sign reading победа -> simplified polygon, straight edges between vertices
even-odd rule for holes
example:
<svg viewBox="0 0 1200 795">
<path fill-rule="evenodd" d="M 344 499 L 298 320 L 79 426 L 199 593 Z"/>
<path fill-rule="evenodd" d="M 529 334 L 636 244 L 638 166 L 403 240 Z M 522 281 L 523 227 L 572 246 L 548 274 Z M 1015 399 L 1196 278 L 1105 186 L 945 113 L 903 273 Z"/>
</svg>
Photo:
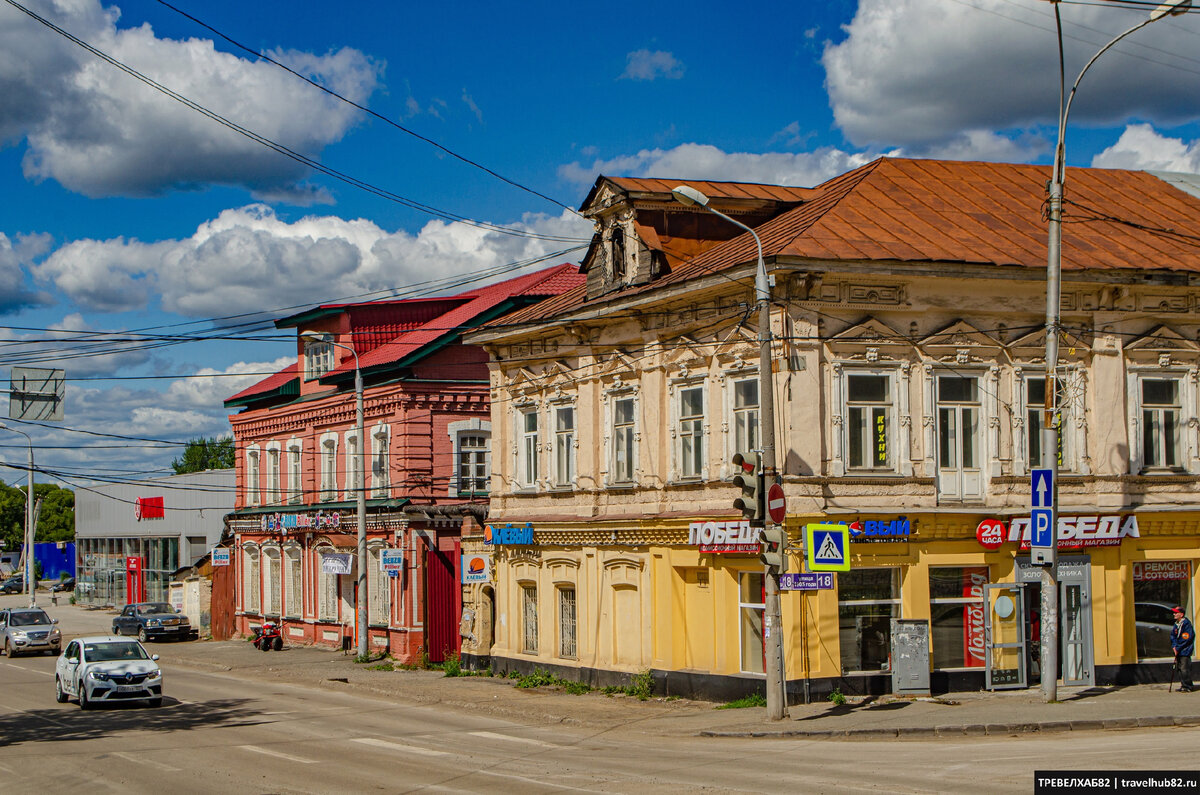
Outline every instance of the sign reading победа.
<svg viewBox="0 0 1200 795">
<path fill-rule="evenodd" d="M 760 529 L 751 527 L 747 520 L 731 520 L 727 521 L 714 521 L 692 522 L 689 526 L 688 544 L 698 546 L 701 553 L 732 553 L 757 554 L 760 550 Z"/>
<path fill-rule="evenodd" d="M 1062 549 L 1101 546 L 1117 546 L 1126 537 L 1139 537 L 1137 515 L 1119 515 L 1097 516 L 1059 516 L 1057 526 L 1057 548 Z M 1003 519 L 984 519 L 977 527 L 977 541 L 988 549 L 997 549 L 1006 542 L 1017 542 L 1020 549 L 1030 549 L 1030 517 L 1016 517 L 1006 526 Z"/>
</svg>

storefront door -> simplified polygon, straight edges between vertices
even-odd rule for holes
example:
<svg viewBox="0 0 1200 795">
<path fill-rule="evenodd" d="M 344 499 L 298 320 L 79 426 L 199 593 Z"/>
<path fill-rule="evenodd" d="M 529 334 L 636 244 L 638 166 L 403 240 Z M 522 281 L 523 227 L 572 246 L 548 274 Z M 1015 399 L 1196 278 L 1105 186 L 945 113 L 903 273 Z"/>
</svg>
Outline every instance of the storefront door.
<svg viewBox="0 0 1200 795">
<path fill-rule="evenodd" d="M 1091 578 L 1089 557 L 1083 555 L 1059 556 L 1058 562 L 1059 604 L 1059 676 L 1064 686 L 1090 686 L 1094 684 L 1094 662 L 1090 586 Z M 1018 579 L 1035 590 L 1032 601 L 1036 608 L 1040 610 L 1040 589 L 1041 567 L 1034 565 L 1027 558 L 1018 560 Z"/>
<path fill-rule="evenodd" d="M 998 583 L 984 585 L 985 602 L 989 616 L 985 623 L 986 677 L 986 686 L 988 690 L 1026 688 L 1028 684 L 1026 663 L 1027 657 L 1027 639 L 1025 630 L 1023 585 L 1018 583 Z"/>
</svg>

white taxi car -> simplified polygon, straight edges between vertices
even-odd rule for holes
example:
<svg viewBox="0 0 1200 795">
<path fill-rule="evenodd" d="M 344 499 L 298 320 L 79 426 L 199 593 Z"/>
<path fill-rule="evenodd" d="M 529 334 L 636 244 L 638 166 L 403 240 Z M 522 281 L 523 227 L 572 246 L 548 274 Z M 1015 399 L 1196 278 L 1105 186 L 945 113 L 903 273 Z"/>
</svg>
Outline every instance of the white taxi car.
<svg viewBox="0 0 1200 795">
<path fill-rule="evenodd" d="M 149 655 L 138 641 L 131 638 L 112 636 L 90 636 L 72 640 L 58 659 L 55 671 L 56 701 L 63 703 L 73 696 L 77 698 L 81 708 L 87 710 L 104 703 L 133 700 L 145 701 L 151 708 L 160 706 L 162 699 L 162 673 L 157 663 L 158 655 Z"/>
</svg>

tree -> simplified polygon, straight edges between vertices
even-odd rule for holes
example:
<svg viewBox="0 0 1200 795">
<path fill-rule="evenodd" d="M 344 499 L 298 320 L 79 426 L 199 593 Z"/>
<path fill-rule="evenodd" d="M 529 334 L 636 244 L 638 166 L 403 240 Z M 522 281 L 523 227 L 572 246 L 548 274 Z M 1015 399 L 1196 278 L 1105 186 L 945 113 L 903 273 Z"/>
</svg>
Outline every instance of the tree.
<svg viewBox="0 0 1200 795">
<path fill-rule="evenodd" d="M 73 541 L 75 536 L 75 496 L 72 490 L 62 488 L 54 484 L 34 483 L 34 498 L 42 500 L 35 536 L 35 543 L 65 541 Z M 0 482 L 0 540 L 4 540 L 4 550 L 16 551 L 23 545 L 26 508 L 26 492 L 24 486 L 16 488 Z"/>
<path fill-rule="evenodd" d="M 171 462 L 176 475 L 213 469 L 229 469 L 235 466 L 235 451 L 232 437 L 197 438 L 188 441 L 182 456 Z"/>
</svg>

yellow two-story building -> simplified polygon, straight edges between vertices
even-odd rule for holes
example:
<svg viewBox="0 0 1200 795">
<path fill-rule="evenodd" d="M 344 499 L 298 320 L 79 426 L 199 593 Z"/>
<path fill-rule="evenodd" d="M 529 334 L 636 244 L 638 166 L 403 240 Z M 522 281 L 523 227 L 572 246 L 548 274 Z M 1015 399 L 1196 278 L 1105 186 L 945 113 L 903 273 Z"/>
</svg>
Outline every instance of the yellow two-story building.
<svg viewBox="0 0 1200 795">
<path fill-rule="evenodd" d="M 756 229 L 772 280 L 773 388 L 779 467 L 787 500 L 790 573 L 800 573 L 802 527 L 816 521 L 849 525 L 851 570 L 816 584 L 785 576 L 782 599 L 784 670 L 793 701 L 830 692 L 881 692 L 894 687 L 893 618 L 921 622 L 932 690 L 1030 686 L 1038 681 L 1039 575 L 1028 554 L 1031 462 L 1038 462 L 1045 387 L 1045 167 L 884 158 L 812 188 L 690 181 L 720 211 Z M 603 686 L 649 670 L 661 692 L 723 699 L 763 689 L 764 579 L 757 538 L 734 507 L 733 455 L 761 448 L 754 238 L 715 214 L 673 201 L 675 181 L 601 177 L 581 206 L 598 230 L 583 263 L 587 283 L 470 335 L 491 354 L 493 476 L 489 519 L 482 536 L 464 540 L 464 554 L 479 560 L 464 592 L 464 657 L 501 671 L 541 668 Z M 1200 529 L 1200 204 L 1195 184 L 1145 172 L 1073 169 L 1064 240 L 1060 377 L 1059 672 L 1064 683 L 1098 684 L 1167 678 L 1169 607 L 1195 605 Z"/>
</svg>

